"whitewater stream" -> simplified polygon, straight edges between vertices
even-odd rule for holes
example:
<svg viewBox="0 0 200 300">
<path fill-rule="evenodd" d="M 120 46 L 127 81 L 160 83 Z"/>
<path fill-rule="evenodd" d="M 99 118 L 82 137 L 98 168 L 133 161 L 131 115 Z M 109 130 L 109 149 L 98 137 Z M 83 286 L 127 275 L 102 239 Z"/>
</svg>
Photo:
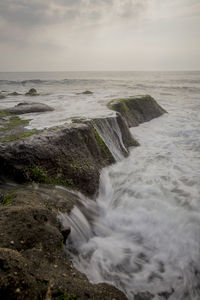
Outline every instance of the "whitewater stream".
<svg viewBox="0 0 200 300">
<path fill-rule="evenodd" d="M 178 101 L 174 103 L 165 101 L 165 107 L 169 113 L 161 117 L 131 129 L 132 133 L 142 146 L 131 149 L 130 156 L 103 170 L 101 176 L 99 195 L 95 203 L 88 199 L 83 199 L 85 206 L 80 209 L 75 207 L 70 216 L 64 215 L 60 216 L 65 226 L 70 226 L 72 230 L 67 248 L 76 267 L 87 275 L 92 282 L 107 282 L 113 284 L 126 293 L 129 299 L 134 299 L 134 295 L 138 292 L 149 292 L 156 296 L 152 299 L 187 300 L 200 300 L 200 294 L 200 159 L 200 127 L 199 100 L 186 101 Z"/>
</svg>

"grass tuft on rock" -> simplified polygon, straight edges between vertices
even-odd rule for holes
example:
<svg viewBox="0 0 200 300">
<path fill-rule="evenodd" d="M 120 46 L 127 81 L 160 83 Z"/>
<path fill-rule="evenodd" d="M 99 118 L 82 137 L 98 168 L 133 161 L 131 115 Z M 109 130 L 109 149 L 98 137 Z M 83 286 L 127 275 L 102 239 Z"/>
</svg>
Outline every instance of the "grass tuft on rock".
<svg viewBox="0 0 200 300">
<path fill-rule="evenodd" d="M 15 190 L 11 191 L 5 194 L 1 194 L 0 197 L 0 204 L 4 206 L 8 206 L 9 205 L 14 201 L 15 197 Z"/>
<path fill-rule="evenodd" d="M 53 178 L 48 175 L 46 171 L 41 167 L 35 166 L 31 166 L 33 167 L 26 167 L 26 174 L 28 179 L 34 182 L 43 183 L 48 184 L 61 185 L 68 187 L 74 187 L 74 184 L 72 180 L 71 179 L 57 178 Z"/>
</svg>

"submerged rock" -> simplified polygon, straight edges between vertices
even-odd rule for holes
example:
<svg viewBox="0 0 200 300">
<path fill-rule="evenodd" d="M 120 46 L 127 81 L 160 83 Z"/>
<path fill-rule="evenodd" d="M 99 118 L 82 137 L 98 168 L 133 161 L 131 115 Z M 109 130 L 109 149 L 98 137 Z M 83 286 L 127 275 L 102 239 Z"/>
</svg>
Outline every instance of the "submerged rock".
<svg viewBox="0 0 200 300">
<path fill-rule="evenodd" d="M 10 96 L 16 96 L 23 95 L 17 92 L 13 92 L 8 94 Z"/>
<path fill-rule="evenodd" d="M 153 300 L 154 296 L 155 295 L 153 295 L 148 292 L 142 292 L 144 293 L 139 293 L 136 295 L 134 295 L 134 300 Z"/>
<path fill-rule="evenodd" d="M 6 96 L 0 93 L 0 99 L 5 99 L 6 97 Z"/>
<path fill-rule="evenodd" d="M 80 93 L 77 93 L 77 95 L 83 94 L 88 95 L 92 95 L 94 93 L 92 91 L 88 90 L 85 91 Z"/>
<path fill-rule="evenodd" d="M 93 94 L 93 92 L 88 90 L 87 90 L 82 93 L 83 94 Z"/>
<path fill-rule="evenodd" d="M 17 114 L 22 114 L 38 112 L 43 112 L 52 111 L 55 109 L 45 104 L 41 103 L 27 102 L 22 102 L 24 103 L 20 103 L 15 106 L 11 108 L 5 109 L 5 111 L 10 113 Z"/>
<path fill-rule="evenodd" d="M 39 95 L 37 92 L 37 90 L 33 88 L 32 88 L 24 95 L 31 96 L 35 96 Z"/>
<path fill-rule="evenodd" d="M 127 122 L 128 126 L 131 127 L 137 126 L 141 123 L 148 121 L 152 119 L 160 116 L 166 112 L 152 97 L 148 95 L 143 95 L 145 96 L 135 96 L 126 98 L 116 99 L 113 100 L 109 102 L 107 106 L 111 109 L 116 111 L 120 113 L 122 116 Z"/>
</svg>

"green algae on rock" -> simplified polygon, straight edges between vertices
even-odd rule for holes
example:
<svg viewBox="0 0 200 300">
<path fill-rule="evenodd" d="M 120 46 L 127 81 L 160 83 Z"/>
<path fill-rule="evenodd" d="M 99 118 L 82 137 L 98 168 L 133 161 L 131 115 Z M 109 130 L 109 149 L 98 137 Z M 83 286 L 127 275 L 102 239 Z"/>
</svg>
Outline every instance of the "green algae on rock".
<svg viewBox="0 0 200 300">
<path fill-rule="evenodd" d="M 103 167 L 113 164 L 115 160 L 108 147 L 93 125 L 94 119 L 90 119 L 81 123 L 66 124 L 56 128 L 56 130 L 47 129 L 22 140 L 18 140 L 8 143 L 0 144 L 0 163 L 2 167 L 0 170 L 0 177 L 5 177 L 21 182 L 30 182 L 30 181 L 62 185 L 79 190 L 88 195 L 93 196 L 98 190 L 100 171 Z M 126 156 L 128 155 L 128 150 L 124 151 L 125 147 L 136 146 L 136 142 L 132 137 L 127 126 L 119 114 L 108 118 L 107 123 L 109 134 L 112 133 L 118 144 L 123 143 L 119 150 Z M 115 119 L 121 132 L 122 141 L 117 136 L 111 119 Z M 102 123 L 106 122 L 106 118 L 104 117 L 99 119 Z"/>
<path fill-rule="evenodd" d="M 141 123 L 148 121 L 152 119 L 160 116 L 167 112 L 149 95 L 136 95 L 138 96 L 133 96 L 126 98 L 120 98 L 111 100 L 107 105 L 109 109 L 119 112 L 126 121 L 129 127 L 132 127 L 137 126 Z"/>
<path fill-rule="evenodd" d="M 23 139 L 28 137 L 39 132 L 35 129 L 31 130 L 26 129 L 25 126 L 27 126 L 31 120 L 30 119 L 26 119 L 24 120 L 16 116 L 11 113 L 4 110 L 0 110 L 0 142 L 5 143 Z"/>
</svg>

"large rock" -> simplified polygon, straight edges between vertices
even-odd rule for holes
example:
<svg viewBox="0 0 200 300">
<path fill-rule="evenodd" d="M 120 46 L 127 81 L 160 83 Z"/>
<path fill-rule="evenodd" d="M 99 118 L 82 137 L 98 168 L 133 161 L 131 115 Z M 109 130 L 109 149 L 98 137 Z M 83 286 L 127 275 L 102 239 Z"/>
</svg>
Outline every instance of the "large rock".
<svg viewBox="0 0 200 300">
<path fill-rule="evenodd" d="M 27 102 L 22 102 L 24 103 L 20 103 L 15 106 L 11 108 L 5 109 L 6 112 L 14 114 L 22 114 L 38 112 L 43 112 L 52 111 L 55 109 L 45 104 L 41 103 Z"/>
<path fill-rule="evenodd" d="M 64 185 L 73 188 L 77 189 L 88 195 L 94 195 L 98 189 L 100 169 L 114 162 L 115 160 L 108 147 L 93 125 L 94 119 L 85 123 L 67 125 L 42 131 L 24 139 L 14 141 L 0 144 L 0 177 L 6 177 L 15 180 L 19 182 L 32 181 L 44 183 Z M 123 142 L 122 148 L 129 146 L 138 144 L 132 137 L 123 119 L 118 115 L 109 118 L 114 118 L 117 123 Z M 112 122 L 108 121 L 108 134 L 112 133 L 118 141 L 118 144 L 122 143 L 117 135 L 115 127 L 112 127 Z M 102 123 L 106 122 L 106 118 L 102 118 Z M 127 156 L 128 150 L 125 152 Z M 121 149 L 121 152 L 126 151 Z"/>
<path fill-rule="evenodd" d="M 145 96 L 135 96 L 126 98 L 116 99 L 113 100 L 108 103 L 108 108 L 109 108 L 116 111 L 120 113 L 125 120 L 126 120 L 129 127 L 132 127 L 137 126 L 141 123 L 148 121 L 152 119 L 160 116 L 166 112 L 152 97 L 148 95 L 143 95 Z"/>
<path fill-rule="evenodd" d="M 20 188 L 16 187 L 11 191 L 4 192 L 5 202 L 0 201 L 0 225 L 1 229 L 0 240 L 0 299 L 19 300 L 36 300 L 40 299 L 48 300 L 53 299 L 57 300 L 62 299 L 107 299 L 126 300 L 124 294 L 112 286 L 105 284 L 94 285 L 89 282 L 85 275 L 76 270 L 64 250 L 64 238 L 62 233 L 63 229 L 59 223 L 57 217 L 58 209 L 64 212 L 69 212 L 72 207 L 78 200 L 78 196 L 66 191 L 61 190 L 44 186 L 23 186 Z"/>
<path fill-rule="evenodd" d="M 36 89 L 32 88 L 24 95 L 31 96 L 37 96 L 40 94 L 38 94 Z"/>
</svg>

